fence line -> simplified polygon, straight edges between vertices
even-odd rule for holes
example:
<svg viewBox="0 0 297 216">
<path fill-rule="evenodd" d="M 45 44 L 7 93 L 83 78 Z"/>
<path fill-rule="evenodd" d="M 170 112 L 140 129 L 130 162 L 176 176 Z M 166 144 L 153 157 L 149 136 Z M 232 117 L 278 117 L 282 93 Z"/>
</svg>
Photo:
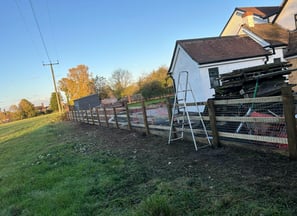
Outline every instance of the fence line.
<svg viewBox="0 0 297 216">
<path fill-rule="evenodd" d="M 201 115 L 209 135 L 212 139 L 212 143 L 214 147 L 224 144 L 236 142 L 241 145 L 254 144 L 284 148 L 288 149 L 290 159 L 297 160 L 297 143 L 294 96 L 292 96 L 291 89 L 283 89 L 283 96 L 239 99 L 218 100 L 210 99 L 206 102 L 199 102 L 199 105 L 204 109 Z M 169 120 L 172 113 L 172 106 L 168 99 L 166 104 L 145 105 L 144 101 L 138 106 L 131 107 L 127 104 L 123 107 L 101 108 L 97 108 L 89 110 L 71 111 L 67 112 L 68 120 L 101 126 L 132 130 L 136 130 L 151 134 L 168 137 L 169 131 Z M 201 126 L 199 114 L 195 114 L 190 117 L 193 124 L 196 141 L 202 144 L 208 143 L 203 129 Z M 185 129 L 185 139 L 192 140 L 189 129 Z M 187 106 L 193 106 L 193 103 L 188 103 Z M 181 129 L 175 128 L 178 132 Z M 176 117 L 176 121 L 180 120 Z"/>
</svg>

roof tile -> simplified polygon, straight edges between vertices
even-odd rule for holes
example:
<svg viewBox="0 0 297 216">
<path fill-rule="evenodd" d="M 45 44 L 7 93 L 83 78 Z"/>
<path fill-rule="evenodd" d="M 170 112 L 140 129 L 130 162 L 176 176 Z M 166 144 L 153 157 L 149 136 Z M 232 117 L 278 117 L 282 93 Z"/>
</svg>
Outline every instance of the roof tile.
<svg viewBox="0 0 297 216">
<path fill-rule="evenodd" d="M 244 36 L 227 36 L 225 37 L 219 37 L 207 38 L 184 40 L 180 40 L 176 42 L 178 43 L 197 63 L 202 64 L 225 61 L 241 59 L 262 56 L 268 55 L 270 53 L 264 49 L 258 44 L 254 41 L 248 37 Z"/>
</svg>

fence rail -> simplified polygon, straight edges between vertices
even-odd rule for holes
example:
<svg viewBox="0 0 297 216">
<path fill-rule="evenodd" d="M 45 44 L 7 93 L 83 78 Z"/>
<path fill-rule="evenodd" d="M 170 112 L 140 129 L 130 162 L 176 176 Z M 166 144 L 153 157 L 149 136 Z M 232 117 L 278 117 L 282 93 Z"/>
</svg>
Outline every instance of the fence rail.
<svg viewBox="0 0 297 216">
<path fill-rule="evenodd" d="M 295 161 L 297 158 L 297 142 L 295 112 L 296 97 L 294 98 L 290 88 L 284 88 L 282 96 L 267 97 L 225 100 L 215 100 L 211 99 L 206 102 L 199 102 L 201 113 L 201 118 L 204 120 L 207 131 L 212 140 L 214 146 L 235 142 L 243 145 L 254 144 L 279 148 L 288 149 L 289 157 Z M 169 137 L 169 120 L 172 115 L 172 106 L 169 99 L 166 104 L 165 102 L 146 106 L 144 101 L 138 105 L 130 106 L 126 104 L 124 107 L 101 108 L 97 108 L 89 110 L 71 111 L 67 113 L 68 119 L 73 121 L 102 126 L 109 127 L 132 130 L 139 130 L 148 134 L 152 134 Z M 201 124 L 199 114 L 191 113 L 191 121 L 193 125 L 196 141 L 202 144 L 208 143 L 204 131 Z M 185 139 L 192 139 L 189 132 L 189 129 L 185 129 Z M 193 103 L 188 103 L 187 106 L 193 106 Z M 176 128 L 177 132 L 181 129 Z M 176 121 L 180 120 L 177 117 Z"/>
</svg>

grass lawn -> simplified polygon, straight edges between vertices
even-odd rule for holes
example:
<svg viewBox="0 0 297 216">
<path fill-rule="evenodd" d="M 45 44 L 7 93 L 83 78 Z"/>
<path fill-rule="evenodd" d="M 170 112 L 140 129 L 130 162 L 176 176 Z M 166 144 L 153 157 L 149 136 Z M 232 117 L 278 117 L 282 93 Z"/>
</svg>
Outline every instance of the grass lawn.
<svg viewBox="0 0 297 216">
<path fill-rule="evenodd" d="M 284 157 L 227 148 L 223 148 L 215 150 L 207 149 L 200 152 L 194 152 L 192 144 L 187 148 L 180 146 L 169 146 L 164 144 L 162 139 L 153 136 L 145 137 L 134 132 L 83 125 L 60 121 L 59 115 L 51 114 L 26 120 L 0 125 L 0 215 L 165 215 L 297 215 L 296 162 L 290 162 Z"/>
</svg>

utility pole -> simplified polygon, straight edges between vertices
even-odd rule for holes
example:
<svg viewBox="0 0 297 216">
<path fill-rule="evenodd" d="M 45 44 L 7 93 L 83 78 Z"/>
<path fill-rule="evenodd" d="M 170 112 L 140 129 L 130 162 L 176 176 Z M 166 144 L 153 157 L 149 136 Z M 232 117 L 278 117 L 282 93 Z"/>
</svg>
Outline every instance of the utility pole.
<svg viewBox="0 0 297 216">
<path fill-rule="evenodd" d="M 50 66 L 51 71 L 52 75 L 53 83 L 54 83 L 54 87 L 56 95 L 57 104 L 58 104 L 59 113 L 63 112 L 62 111 L 62 108 L 60 98 L 58 94 L 56 83 L 55 78 L 54 72 L 53 65 L 56 65 L 60 63 L 58 61 L 54 63 L 51 62 L 47 64 L 43 64 L 43 66 Z"/>
</svg>

